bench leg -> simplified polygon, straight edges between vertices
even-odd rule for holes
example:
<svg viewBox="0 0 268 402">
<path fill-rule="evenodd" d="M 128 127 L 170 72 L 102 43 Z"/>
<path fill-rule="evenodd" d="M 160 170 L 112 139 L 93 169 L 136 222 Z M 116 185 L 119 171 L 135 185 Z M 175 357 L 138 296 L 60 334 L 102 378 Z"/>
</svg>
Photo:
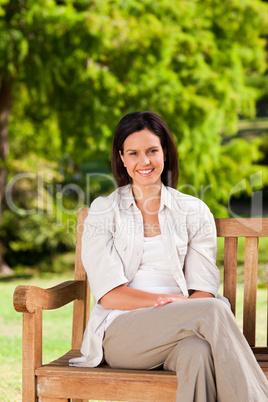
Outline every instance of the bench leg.
<svg viewBox="0 0 268 402">
<path fill-rule="evenodd" d="M 23 313 L 23 351 L 22 356 L 23 360 L 22 375 L 22 402 L 36 402 L 37 398 L 36 391 L 36 386 L 35 369 L 42 365 L 42 310 L 38 310 L 34 313 Z"/>
</svg>

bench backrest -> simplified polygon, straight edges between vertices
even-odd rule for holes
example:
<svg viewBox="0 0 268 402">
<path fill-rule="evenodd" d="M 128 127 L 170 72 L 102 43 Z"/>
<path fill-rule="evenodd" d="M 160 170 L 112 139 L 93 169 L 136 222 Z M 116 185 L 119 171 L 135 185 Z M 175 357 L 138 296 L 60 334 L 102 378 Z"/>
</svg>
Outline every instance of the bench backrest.
<svg viewBox="0 0 268 402">
<path fill-rule="evenodd" d="M 257 297 L 258 265 L 258 251 L 259 237 L 268 237 L 268 218 L 220 218 L 215 219 L 218 237 L 224 237 L 224 288 L 223 293 L 230 301 L 233 313 L 236 314 L 236 300 L 237 278 L 237 250 L 238 238 L 245 238 L 244 280 L 243 322 L 243 332 L 251 347 L 256 345 L 256 319 Z M 268 314 L 267 312 L 266 327 L 266 348 L 268 345 L 268 338 L 267 334 L 268 322 Z"/>
<path fill-rule="evenodd" d="M 224 237 L 224 282 L 223 295 L 229 299 L 233 313 L 236 314 L 237 265 L 237 244 L 240 237 L 245 238 L 245 254 L 244 277 L 244 296 L 243 319 L 243 331 L 246 338 L 251 346 L 255 346 L 256 340 L 256 322 L 258 263 L 258 241 L 259 237 L 268 237 L 268 218 L 219 218 L 215 219 L 218 237 Z M 84 330 L 90 314 L 90 290 L 87 279 L 85 270 L 81 260 L 81 240 L 84 221 L 90 208 L 82 208 L 78 210 L 77 219 L 76 247 L 75 270 L 75 279 L 85 281 L 84 295 L 81 299 L 74 302 L 72 347 L 78 350 L 81 346 Z M 268 326 L 268 312 L 267 318 L 266 329 Z M 266 347 L 268 347 L 268 338 L 266 341 Z"/>
</svg>

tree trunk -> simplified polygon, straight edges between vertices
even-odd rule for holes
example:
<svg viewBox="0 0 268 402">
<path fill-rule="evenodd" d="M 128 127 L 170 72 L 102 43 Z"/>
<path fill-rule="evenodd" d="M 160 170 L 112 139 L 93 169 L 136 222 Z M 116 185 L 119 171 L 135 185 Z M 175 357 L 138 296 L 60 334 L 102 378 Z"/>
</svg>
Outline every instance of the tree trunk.
<svg viewBox="0 0 268 402">
<path fill-rule="evenodd" d="M 1 224 L 2 216 L 3 202 L 4 198 L 6 185 L 7 175 L 7 169 L 5 164 L 9 153 L 8 134 L 8 119 L 10 112 L 12 104 L 12 90 L 11 83 L 4 79 L 0 84 L 0 222 Z M 3 246 L 0 242 L 0 273 L 12 273 L 11 269 L 6 264 L 3 259 Z"/>
</svg>

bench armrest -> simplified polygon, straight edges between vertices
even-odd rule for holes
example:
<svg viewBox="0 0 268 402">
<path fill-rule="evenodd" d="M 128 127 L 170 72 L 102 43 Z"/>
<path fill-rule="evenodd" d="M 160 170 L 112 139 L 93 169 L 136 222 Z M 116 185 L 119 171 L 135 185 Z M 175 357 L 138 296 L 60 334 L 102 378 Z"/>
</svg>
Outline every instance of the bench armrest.
<svg viewBox="0 0 268 402">
<path fill-rule="evenodd" d="M 33 313 L 37 310 L 50 310 L 59 308 L 67 304 L 72 301 L 85 298 L 85 293 L 86 285 L 85 281 L 81 280 L 76 280 L 72 281 L 67 281 L 48 289 L 43 289 L 36 286 L 27 286 L 21 285 L 16 288 L 14 292 L 13 301 L 14 307 L 17 312 L 24 312 Z"/>
</svg>

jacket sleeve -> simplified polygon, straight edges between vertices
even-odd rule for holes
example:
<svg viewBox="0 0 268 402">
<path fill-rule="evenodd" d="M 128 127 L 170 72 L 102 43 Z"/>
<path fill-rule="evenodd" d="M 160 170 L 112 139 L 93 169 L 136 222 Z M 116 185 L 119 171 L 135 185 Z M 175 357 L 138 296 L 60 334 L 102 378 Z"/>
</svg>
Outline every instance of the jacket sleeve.
<svg viewBox="0 0 268 402">
<path fill-rule="evenodd" d="M 114 288 L 128 282 L 124 272 L 123 264 L 114 245 L 113 228 L 113 220 L 116 213 L 116 207 L 109 198 L 99 197 L 92 204 L 88 215 L 84 223 L 84 228 L 82 238 L 82 262 L 86 270 L 90 286 L 94 299 L 95 303 L 99 302 L 102 296 Z"/>
<path fill-rule="evenodd" d="M 188 290 L 198 290 L 212 293 L 216 297 L 218 291 L 220 279 L 219 271 L 216 265 L 217 241 L 216 227 L 214 219 L 208 207 L 203 203 L 201 204 L 203 213 L 195 215 L 192 214 L 188 223 L 189 240 L 187 253 L 185 257 L 184 272 Z"/>
</svg>

